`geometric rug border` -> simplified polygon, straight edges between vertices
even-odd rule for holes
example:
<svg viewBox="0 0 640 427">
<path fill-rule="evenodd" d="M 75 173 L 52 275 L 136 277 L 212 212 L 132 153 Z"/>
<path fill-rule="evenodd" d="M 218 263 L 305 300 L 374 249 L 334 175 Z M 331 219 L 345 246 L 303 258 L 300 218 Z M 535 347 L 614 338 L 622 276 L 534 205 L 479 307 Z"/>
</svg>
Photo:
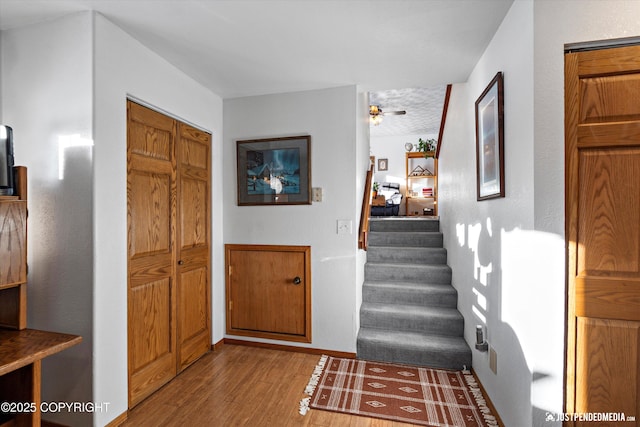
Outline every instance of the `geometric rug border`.
<svg viewBox="0 0 640 427">
<path fill-rule="evenodd" d="M 311 408 L 333 412 L 340 412 L 352 415 L 391 420 L 431 426 L 437 425 L 462 426 L 468 425 L 463 421 L 452 424 L 433 423 L 426 419 L 406 418 L 399 414 L 370 412 L 363 408 L 360 398 L 376 394 L 378 392 L 365 391 L 362 383 L 351 389 L 347 387 L 337 387 L 324 385 L 322 389 L 330 391 L 328 395 L 323 394 L 322 399 L 329 395 L 329 402 L 335 398 L 348 400 L 350 395 L 352 400 L 357 401 L 355 408 L 345 401 L 344 405 L 339 408 L 321 404 L 314 405 L 312 400 L 316 390 L 323 376 L 327 364 L 336 361 L 343 361 L 352 370 L 358 368 L 361 363 L 363 368 L 370 364 L 412 369 L 435 376 L 439 373 L 447 375 L 446 380 L 447 384 L 436 383 L 426 384 L 420 381 L 424 393 L 424 388 L 434 386 L 436 390 L 447 389 L 449 378 L 453 373 L 458 383 L 460 375 L 464 380 L 459 387 L 465 387 L 470 395 L 464 398 L 471 406 L 464 405 L 439 398 L 434 401 L 427 401 L 427 396 L 423 394 L 419 401 L 424 404 L 423 409 L 433 412 L 437 407 L 444 414 L 451 415 L 454 410 L 459 416 L 461 408 L 467 411 L 467 417 L 471 417 L 473 412 L 477 414 L 472 418 L 468 418 L 475 426 L 477 422 L 484 422 L 484 426 L 493 427 L 499 425 L 497 419 L 492 413 L 473 374 L 468 371 L 459 371 L 410 365 L 355 359 L 347 359 L 323 355 L 318 362 L 304 391 L 309 396 L 300 400 L 299 413 L 304 416 Z M 357 381 L 365 378 L 366 373 L 346 372 L 338 376 L 353 381 Z M 400 402 L 411 399 L 391 393 L 387 395 L 380 395 L 392 400 Z M 402 380 L 394 378 L 384 379 L 396 384 Z M 338 371 L 330 375 L 329 379 L 335 377 L 337 383 Z M 422 411 L 417 408 L 407 407 L 408 411 L 415 409 L 417 413 Z M 459 398 L 463 398 L 462 389 L 457 386 L 454 388 L 461 391 Z M 368 383 L 371 387 L 381 386 L 380 384 Z M 381 406 L 385 406 L 382 402 L 371 400 Z M 479 415 L 483 420 L 478 420 Z"/>
</svg>

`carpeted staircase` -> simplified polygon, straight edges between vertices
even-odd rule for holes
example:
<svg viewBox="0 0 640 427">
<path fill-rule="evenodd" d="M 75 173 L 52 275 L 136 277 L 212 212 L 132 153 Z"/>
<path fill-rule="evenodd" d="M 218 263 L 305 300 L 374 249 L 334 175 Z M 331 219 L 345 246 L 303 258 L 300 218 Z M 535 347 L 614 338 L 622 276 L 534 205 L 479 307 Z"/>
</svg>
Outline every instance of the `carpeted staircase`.
<svg viewBox="0 0 640 427">
<path fill-rule="evenodd" d="M 429 217 L 424 218 L 387 217 L 371 219 L 363 291 L 363 300 L 360 312 L 360 328 L 357 340 L 357 357 L 363 359 L 461 370 L 465 364 L 468 370 L 471 366 L 471 351 L 463 337 L 464 319 L 457 309 L 457 291 L 451 286 L 451 268 L 446 264 L 447 256 L 437 218 Z"/>
</svg>

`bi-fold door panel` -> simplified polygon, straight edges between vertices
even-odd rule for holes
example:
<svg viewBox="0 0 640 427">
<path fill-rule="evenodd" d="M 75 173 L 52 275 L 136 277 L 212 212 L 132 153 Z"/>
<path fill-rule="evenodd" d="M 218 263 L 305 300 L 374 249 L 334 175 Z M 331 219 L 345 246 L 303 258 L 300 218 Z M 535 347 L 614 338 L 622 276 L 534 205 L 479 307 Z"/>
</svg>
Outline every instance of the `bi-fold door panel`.
<svg viewBox="0 0 640 427">
<path fill-rule="evenodd" d="M 566 200 L 568 263 L 568 292 L 566 395 L 566 411 L 572 413 L 622 413 L 637 417 L 640 412 L 640 102 L 640 45 L 617 48 L 567 53 L 565 57 L 566 139 Z M 568 425 L 591 425 L 579 421 Z"/>
<path fill-rule="evenodd" d="M 182 370 L 211 348 L 210 283 L 210 187 L 210 135 L 179 122 L 178 129 L 178 199 L 177 273 L 178 283 L 178 341 L 179 369 Z"/>
<path fill-rule="evenodd" d="M 128 175 L 127 179 L 128 223 L 128 327 L 129 402 L 132 407 L 176 375 L 176 345 L 173 322 L 175 318 L 174 261 L 172 242 L 175 237 L 175 200 L 176 182 L 175 163 L 172 159 L 175 139 L 173 138 L 174 124 L 172 119 L 130 103 L 128 130 Z"/>
</svg>

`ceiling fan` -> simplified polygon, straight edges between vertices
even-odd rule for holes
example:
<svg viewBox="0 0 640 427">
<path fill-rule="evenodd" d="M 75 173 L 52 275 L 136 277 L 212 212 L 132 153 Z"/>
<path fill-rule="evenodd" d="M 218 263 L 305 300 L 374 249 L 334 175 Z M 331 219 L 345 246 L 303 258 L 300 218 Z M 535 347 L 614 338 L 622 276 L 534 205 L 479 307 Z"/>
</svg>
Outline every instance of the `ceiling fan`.
<svg viewBox="0 0 640 427">
<path fill-rule="evenodd" d="M 403 110 L 391 111 L 383 112 L 380 106 L 376 105 L 370 105 L 370 109 L 369 112 L 372 123 L 377 126 L 381 123 L 383 116 L 390 115 L 405 115 L 407 111 Z"/>
</svg>

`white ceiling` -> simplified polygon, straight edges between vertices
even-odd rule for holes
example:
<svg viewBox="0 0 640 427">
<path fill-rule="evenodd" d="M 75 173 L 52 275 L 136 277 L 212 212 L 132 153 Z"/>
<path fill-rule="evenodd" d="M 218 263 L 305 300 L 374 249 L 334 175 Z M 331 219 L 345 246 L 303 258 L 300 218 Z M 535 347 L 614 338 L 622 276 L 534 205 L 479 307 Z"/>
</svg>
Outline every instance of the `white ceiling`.
<svg viewBox="0 0 640 427">
<path fill-rule="evenodd" d="M 407 88 L 427 88 L 465 81 L 514 0 L 0 0 L 0 30 L 16 28 L 80 11 L 93 10 L 100 13 L 187 74 L 223 98 L 318 89 L 356 84 L 367 90 L 379 92 Z M 411 111 L 409 102 L 398 101 L 398 107 Z"/>
<path fill-rule="evenodd" d="M 369 126 L 371 137 L 403 135 L 420 135 L 433 137 L 438 136 L 446 92 L 446 85 L 439 85 L 428 88 L 414 88 L 396 89 L 384 91 L 370 91 L 370 104 L 381 106 L 383 112 L 406 111 L 406 115 L 391 115 L 383 116 L 382 124 Z"/>
</svg>

